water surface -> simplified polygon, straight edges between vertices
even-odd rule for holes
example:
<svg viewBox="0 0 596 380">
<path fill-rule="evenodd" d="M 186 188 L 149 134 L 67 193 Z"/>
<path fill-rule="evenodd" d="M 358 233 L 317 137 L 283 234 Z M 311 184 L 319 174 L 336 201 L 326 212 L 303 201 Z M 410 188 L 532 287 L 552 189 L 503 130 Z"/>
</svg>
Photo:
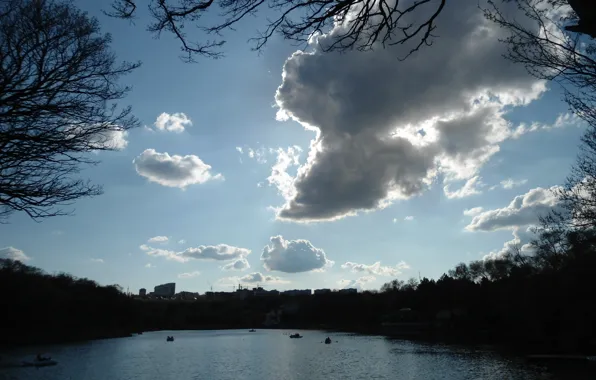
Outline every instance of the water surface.
<svg viewBox="0 0 596 380">
<path fill-rule="evenodd" d="M 568 376 L 554 375 L 514 357 L 505 357 L 487 349 L 416 343 L 373 336 L 330 333 L 319 331 L 301 331 L 303 339 L 290 339 L 288 334 L 296 331 L 274 330 L 259 330 L 253 333 L 243 330 L 221 331 L 167 331 L 147 333 L 129 338 L 100 340 L 83 343 L 30 348 L 11 352 L 8 358 L 3 354 L 3 361 L 10 360 L 17 361 L 29 359 L 39 352 L 50 354 L 59 364 L 53 367 L 0 369 L 0 379 L 89 380 L 121 380 L 142 379 L 153 380 L 176 379 L 238 380 L 242 379 L 271 380 L 304 379 L 308 380 L 351 379 L 454 379 L 481 379 L 492 380 L 521 379 L 528 380 L 569 378 Z M 329 345 L 322 344 L 328 334 L 334 342 Z M 175 342 L 165 342 L 168 335 L 175 336 Z"/>
</svg>

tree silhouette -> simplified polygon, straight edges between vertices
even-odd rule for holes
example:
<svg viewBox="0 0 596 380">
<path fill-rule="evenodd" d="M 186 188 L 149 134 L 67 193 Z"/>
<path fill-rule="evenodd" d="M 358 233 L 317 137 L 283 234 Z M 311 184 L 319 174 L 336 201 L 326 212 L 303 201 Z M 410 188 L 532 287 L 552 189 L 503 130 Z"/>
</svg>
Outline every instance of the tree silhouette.
<svg viewBox="0 0 596 380">
<path fill-rule="evenodd" d="M 111 35 L 102 35 L 97 21 L 66 2 L 47 0 L 8 0 L 0 4 L 0 221 L 15 211 L 23 211 L 35 220 L 69 213 L 61 208 L 79 198 L 101 194 L 101 188 L 77 177 L 82 164 L 94 164 L 98 161 L 87 153 L 95 151 L 121 149 L 125 131 L 138 125 L 129 108 L 118 108 L 115 102 L 123 98 L 130 89 L 117 84 L 119 78 L 137 68 L 140 64 L 124 62 L 119 65 L 110 49 Z"/>
</svg>

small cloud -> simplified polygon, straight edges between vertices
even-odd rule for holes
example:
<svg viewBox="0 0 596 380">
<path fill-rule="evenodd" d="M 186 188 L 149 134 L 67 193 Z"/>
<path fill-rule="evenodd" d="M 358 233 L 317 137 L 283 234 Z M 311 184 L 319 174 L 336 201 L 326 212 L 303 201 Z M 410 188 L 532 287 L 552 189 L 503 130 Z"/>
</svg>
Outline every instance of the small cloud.
<svg viewBox="0 0 596 380">
<path fill-rule="evenodd" d="M 150 238 L 148 241 L 148 243 L 167 243 L 169 240 L 170 239 L 166 236 L 157 236 Z"/>
<path fill-rule="evenodd" d="M 530 190 L 523 194 L 516 196 L 507 206 L 491 210 L 486 210 L 474 215 L 473 220 L 464 228 L 469 231 L 493 231 L 507 229 L 514 229 L 520 227 L 536 224 L 539 222 L 539 217 L 545 215 L 560 206 L 560 201 L 556 193 L 562 188 L 558 186 L 554 186 L 550 188 L 544 188 L 538 187 Z"/>
<path fill-rule="evenodd" d="M 351 280 L 343 279 L 338 281 L 338 285 L 344 289 L 354 288 L 360 291 L 364 289 L 366 284 L 374 281 L 377 279 L 373 276 L 364 276 L 355 280 Z"/>
<path fill-rule="evenodd" d="M 502 188 L 506 189 L 510 189 L 523 185 L 527 183 L 527 179 L 517 180 L 517 181 L 510 178 L 500 182 Z"/>
<path fill-rule="evenodd" d="M 246 284 L 285 284 L 290 282 L 279 277 L 267 275 L 265 275 L 259 272 L 254 272 L 241 277 L 227 277 L 219 279 L 217 283 L 221 285 L 234 285 L 239 283 Z"/>
<path fill-rule="evenodd" d="M 242 257 L 238 259 L 223 266 L 222 269 L 227 271 L 230 270 L 239 271 L 243 271 L 251 267 L 250 266 L 250 265 L 246 259 L 246 258 Z"/>
<path fill-rule="evenodd" d="M 200 272 L 198 271 L 195 271 L 191 272 L 178 274 L 178 278 L 183 279 L 191 278 L 196 277 L 200 275 Z"/>
<path fill-rule="evenodd" d="M 236 149 L 241 155 L 245 154 L 251 159 L 253 159 L 258 162 L 256 163 L 263 164 L 267 163 L 267 155 L 270 151 L 270 149 L 266 149 L 263 145 L 260 148 L 254 149 L 250 147 L 236 147 Z"/>
<path fill-rule="evenodd" d="M 483 211 L 483 207 L 475 207 L 473 208 L 464 210 L 463 213 L 466 216 L 474 216 L 479 214 Z"/>
<path fill-rule="evenodd" d="M 160 153 L 153 149 L 146 149 L 132 161 L 138 174 L 146 178 L 150 181 L 168 187 L 175 187 L 183 189 L 189 185 L 202 184 L 211 180 L 222 180 L 225 178 L 220 174 L 215 174 L 211 172 L 211 166 L 205 163 L 197 155 L 170 155 L 168 152 Z"/>
<path fill-rule="evenodd" d="M 263 249 L 261 259 L 265 268 L 269 271 L 277 271 L 289 273 L 295 273 L 312 271 L 317 270 L 321 271 L 334 265 L 334 261 L 328 259 L 324 250 L 313 246 L 310 241 L 301 239 L 293 240 L 285 240 L 281 235 L 270 237 L 270 245 L 266 245 Z"/>
<path fill-rule="evenodd" d="M 55 230 L 50 233 L 55 236 L 59 236 L 64 234 L 64 231 L 59 230 Z"/>
<path fill-rule="evenodd" d="M 145 266 L 145 268 L 155 268 L 155 265 L 151 264 L 152 263 L 147 263 Z"/>
<path fill-rule="evenodd" d="M 479 194 L 483 192 L 479 189 L 486 185 L 481 181 L 481 177 L 476 176 L 467 180 L 465 184 L 460 189 L 453 191 L 450 190 L 449 185 L 444 186 L 444 193 L 448 199 L 457 199 Z"/>
<path fill-rule="evenodd" d="M 398 219 L 397 218 L 393 218 L 393 223 L 397 223 L 398 221 Z"/>
<path fill-rule="evenodd" d="M 90 261 L 96 263 L 104 263 L 104 260 L 100 258 L 91 258 Z"/>
<path fill-rule="evenodd" d="M 389 276 L 395 277 L 401 274 L 403 270 L 409 269 L 410 267 L 406 262 L 402 261 L 394 266 L 382 266 L 380 262 L 376 262 L 370 265 L 362 264 L 351 262 L 347 262 L 340 267 L 340 268 L 349 270 L 354 273 L 364 272 L 368 273 L 372 275 Z"/>
<path fill-rule="evenodd" d="M 188 116 L 183 113 L 179 113 L 169 114 L 164 112 L 158 116 L 154 124 L 157 130 L 162 131 L 168 131 L 178 133 L 185 131 L 185 127 L 192 126 L 192 122 Z"/>
<path fill-rule="evenodd" d="M 10 259 L 12 260 L 24 262 L 32 259 L 26 255 L 22 250 L 21 250 L 11 246 L 0 249 L 0 258 Z"/>
<path fill-rule="evenodd" d="M 403 219 L 406 221 L 410 221 L 414 220 L 414 216 L 407 216 Z"/>
<path fill-rule="evenodd" d="M 178 244 L 185 244 L 186 242 L 186 240 L 184 239 L 180 239 L 178 242 Z"/>
</svg>

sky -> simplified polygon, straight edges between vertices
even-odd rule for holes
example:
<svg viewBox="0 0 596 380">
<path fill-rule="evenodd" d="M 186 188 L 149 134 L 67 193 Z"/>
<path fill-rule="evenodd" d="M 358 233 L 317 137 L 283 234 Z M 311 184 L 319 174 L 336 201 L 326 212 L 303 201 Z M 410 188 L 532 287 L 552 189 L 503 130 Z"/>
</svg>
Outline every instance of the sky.
<svg viewBox="0 0 596 380">
<path fill-rule="evenodd" d="M 464 0 L 450 3 L 437 21 L 436 42 L 403 61 L 396 60 L 404 47 L 340 54 L 323 52 L 313 44 L 303 51 L 281 39 L 273 39 L 259 55 L 246 40 L 263 25 L 263 17 L 248 18 L 234 32 L 226 34 L 225 57 L 217 60 L 201 59 L 195 65 L 181 62 L 179 43 L 166 33 L 157 39 L 146 31 L 147 15 L 143 10 L 134 24 L 104 17 L 101 2 L 81 0 L 74 3 L 100 20 L 103 31 L 113 34 L 112 47 L 119 60 L 142 61 L 142 66 L 121 81 L 133 89 L 121 104 L 130 105 L 143 126 L 117 138 L 118 151 L 97 153 L 100 165 L 83 169 L 81 175 L 104 187 L 104 195 L 76 201 L 73 216 L 49 218 L 38 224 L 22 214 L 13 214 L 8 225 L 0 225 L 0 255 L 20 260 L 51 273 L 66 272 L 105 284 L 118 284 L 133 292 L 167 282 L 176 282 L 178 291 L 230 291 L 239 284 L 269 289 L 342 288 L 377 289 L 390 280 L 424 277 L 437 278 L 460 262 L 494 258 L 516 243 L 526 248 L 539 216 L 557 204 L 550 190 L 563 183 L 575 158 L 585 125 L 569 113 L 558 86 L 529 76 L 523 67 L 504 60 L 505 46 L 498 41 L 505 33 L 483 19 L 477 3 Z M 198 39 L 205 37 L 187 25 L 187 34 Z M 317 39 L 323 45 L 333 38 L 334 31 Z"/>
</svg>

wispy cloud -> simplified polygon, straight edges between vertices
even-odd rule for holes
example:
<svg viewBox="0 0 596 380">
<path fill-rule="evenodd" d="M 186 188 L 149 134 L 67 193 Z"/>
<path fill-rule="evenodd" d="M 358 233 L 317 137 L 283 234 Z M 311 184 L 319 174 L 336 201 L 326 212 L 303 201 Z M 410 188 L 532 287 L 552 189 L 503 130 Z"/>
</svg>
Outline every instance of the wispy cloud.
<svg viewBox="0 0 596 380">
<path fill-rule="evenodd" d="M 186 279 L 196 277 L 200 275 L 201 273 L 198 271 L 195 271 L 191 272 L 178 274 L 178 278 L 182 279 Z"/>
</svg>

